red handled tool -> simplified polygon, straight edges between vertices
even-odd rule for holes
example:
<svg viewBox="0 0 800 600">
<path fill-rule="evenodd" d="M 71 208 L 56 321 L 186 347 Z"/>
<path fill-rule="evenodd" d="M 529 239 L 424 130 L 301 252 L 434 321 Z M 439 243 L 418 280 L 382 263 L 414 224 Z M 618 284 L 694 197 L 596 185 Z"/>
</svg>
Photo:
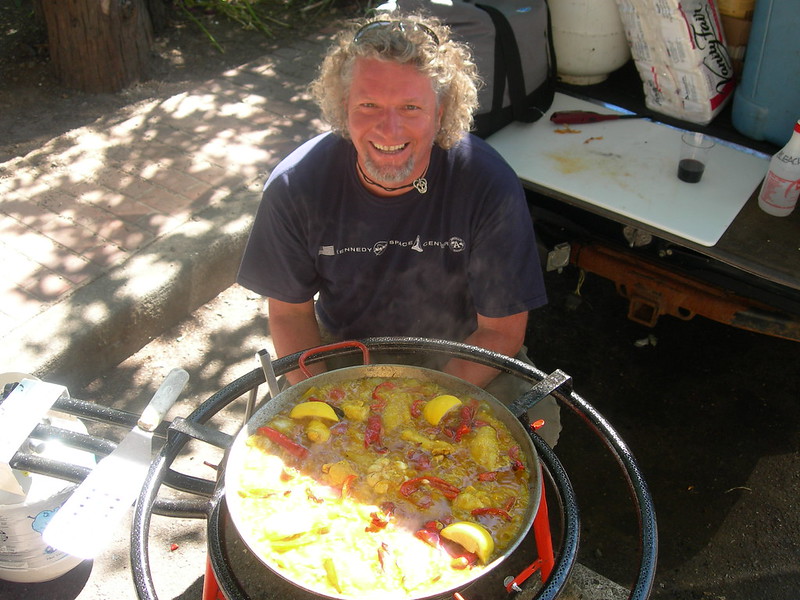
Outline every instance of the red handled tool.
<svg viewBox="0 0 800 600">
<path fill-rule="evenodd" d="M 647 118 L 643 116 L 632 114 L 602 114 L 590 111 L 576 110 L 570 110 L 568 111 L 557 111 L 552 114 L 550 118 L 551 122 L 558 124 L 584 124 L 612 120 L 638 118 Z"/>
</svg>

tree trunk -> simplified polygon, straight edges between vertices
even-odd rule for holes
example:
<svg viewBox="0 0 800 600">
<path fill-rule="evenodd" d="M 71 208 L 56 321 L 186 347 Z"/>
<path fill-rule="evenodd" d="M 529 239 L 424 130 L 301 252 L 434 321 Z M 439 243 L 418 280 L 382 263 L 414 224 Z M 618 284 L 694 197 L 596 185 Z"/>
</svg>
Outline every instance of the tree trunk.
<svg viewBox="0 0 800 600">
<path fill-rule="evenodd" d="M 167 10 L 167 0 L 147 0 L 146 5 L 150 18 L 153 31 L 156 37 L 163 33 L 167 28 L 168 19 Z"/>
<path fill-rule="evenodd" d="M 50 56 L 55 73 L 64 86 L 88 92 L 116 92 L 136 82 L 147 78 L 153 37 L 152 28 L 144 0 L 46 0 L 40 4 L 47 30 Z"/>
</svg>

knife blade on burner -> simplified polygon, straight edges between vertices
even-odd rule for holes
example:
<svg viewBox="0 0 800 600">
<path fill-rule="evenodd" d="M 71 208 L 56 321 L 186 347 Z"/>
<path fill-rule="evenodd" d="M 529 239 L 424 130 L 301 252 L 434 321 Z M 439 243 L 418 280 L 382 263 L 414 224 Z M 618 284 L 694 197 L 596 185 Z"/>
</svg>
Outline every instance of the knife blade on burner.
<svg viewBox="0 0 800 600">
<path fill-rule="evenodd" d="M 68 554 L 86 559 L 95 557 L 110 541 L 118 525 L 140 492 L 151 463 L 151 445 L 153 433 L 186 385 L 190 375 L 184 370 L 176 368 L 169 373 L 143 412 L 137 424 L 118 445 L 112 453 L 100 460 L 87 477 L 73 492 L 52 518 L 43 533 L 43 538 L 46 543 Z"/>
</svg>

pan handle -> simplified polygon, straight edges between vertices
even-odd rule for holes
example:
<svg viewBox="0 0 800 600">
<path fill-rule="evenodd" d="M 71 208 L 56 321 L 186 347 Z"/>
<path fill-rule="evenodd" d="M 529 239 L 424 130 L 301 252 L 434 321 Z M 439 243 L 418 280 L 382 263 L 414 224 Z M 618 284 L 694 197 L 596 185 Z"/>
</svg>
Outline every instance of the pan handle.
<svg viewBox="0 0 800 600">
<path fill-rule="evenodd" d="M 308 377 L 312 377 L 313 374 L 307 369 L 305 362 L 308 358 L 319 353 L 331 350 L 335 350 L 348 347 L 354 347 L 361 350 L 363 358 L 363 362 L 365 365 L 369 364 L 369 350 L 366 345 L 360 342 L 352 340 L 353 341 L 346 341 L 338 342 L 309 349 L 302 353 L 298 360 L 298 365 L 301 371 Z"/>
<path fill-rule="evenodd" d="M 558 369 L 537 383 L 529 390 L 511 403 L 507 408 L 517 417 L 521 417 L 531 408 L 536 404 L 559 388 L 564 387 L 562 391 L 568 394 L 572 392 L 572 378 L 562 371 Z"/>
</svg>

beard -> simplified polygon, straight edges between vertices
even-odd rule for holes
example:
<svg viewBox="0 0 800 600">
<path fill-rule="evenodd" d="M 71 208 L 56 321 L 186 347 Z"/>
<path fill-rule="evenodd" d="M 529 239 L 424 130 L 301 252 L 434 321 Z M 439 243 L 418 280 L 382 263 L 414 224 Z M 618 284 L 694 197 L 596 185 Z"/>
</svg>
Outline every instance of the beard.
<svg viewBox="0 0 800 600">
<path fill-rule="evenodd" d="M 410 157 L 403 165 L 381 166 L 375 164 L 369 157 L 365 157 L 364 162 L 364 169 L 368 176 L 379 183 L 386 184 L 398 184 L 408 179 L 413 173 L 415 166 L 414 158 Z"/>
</svg>

